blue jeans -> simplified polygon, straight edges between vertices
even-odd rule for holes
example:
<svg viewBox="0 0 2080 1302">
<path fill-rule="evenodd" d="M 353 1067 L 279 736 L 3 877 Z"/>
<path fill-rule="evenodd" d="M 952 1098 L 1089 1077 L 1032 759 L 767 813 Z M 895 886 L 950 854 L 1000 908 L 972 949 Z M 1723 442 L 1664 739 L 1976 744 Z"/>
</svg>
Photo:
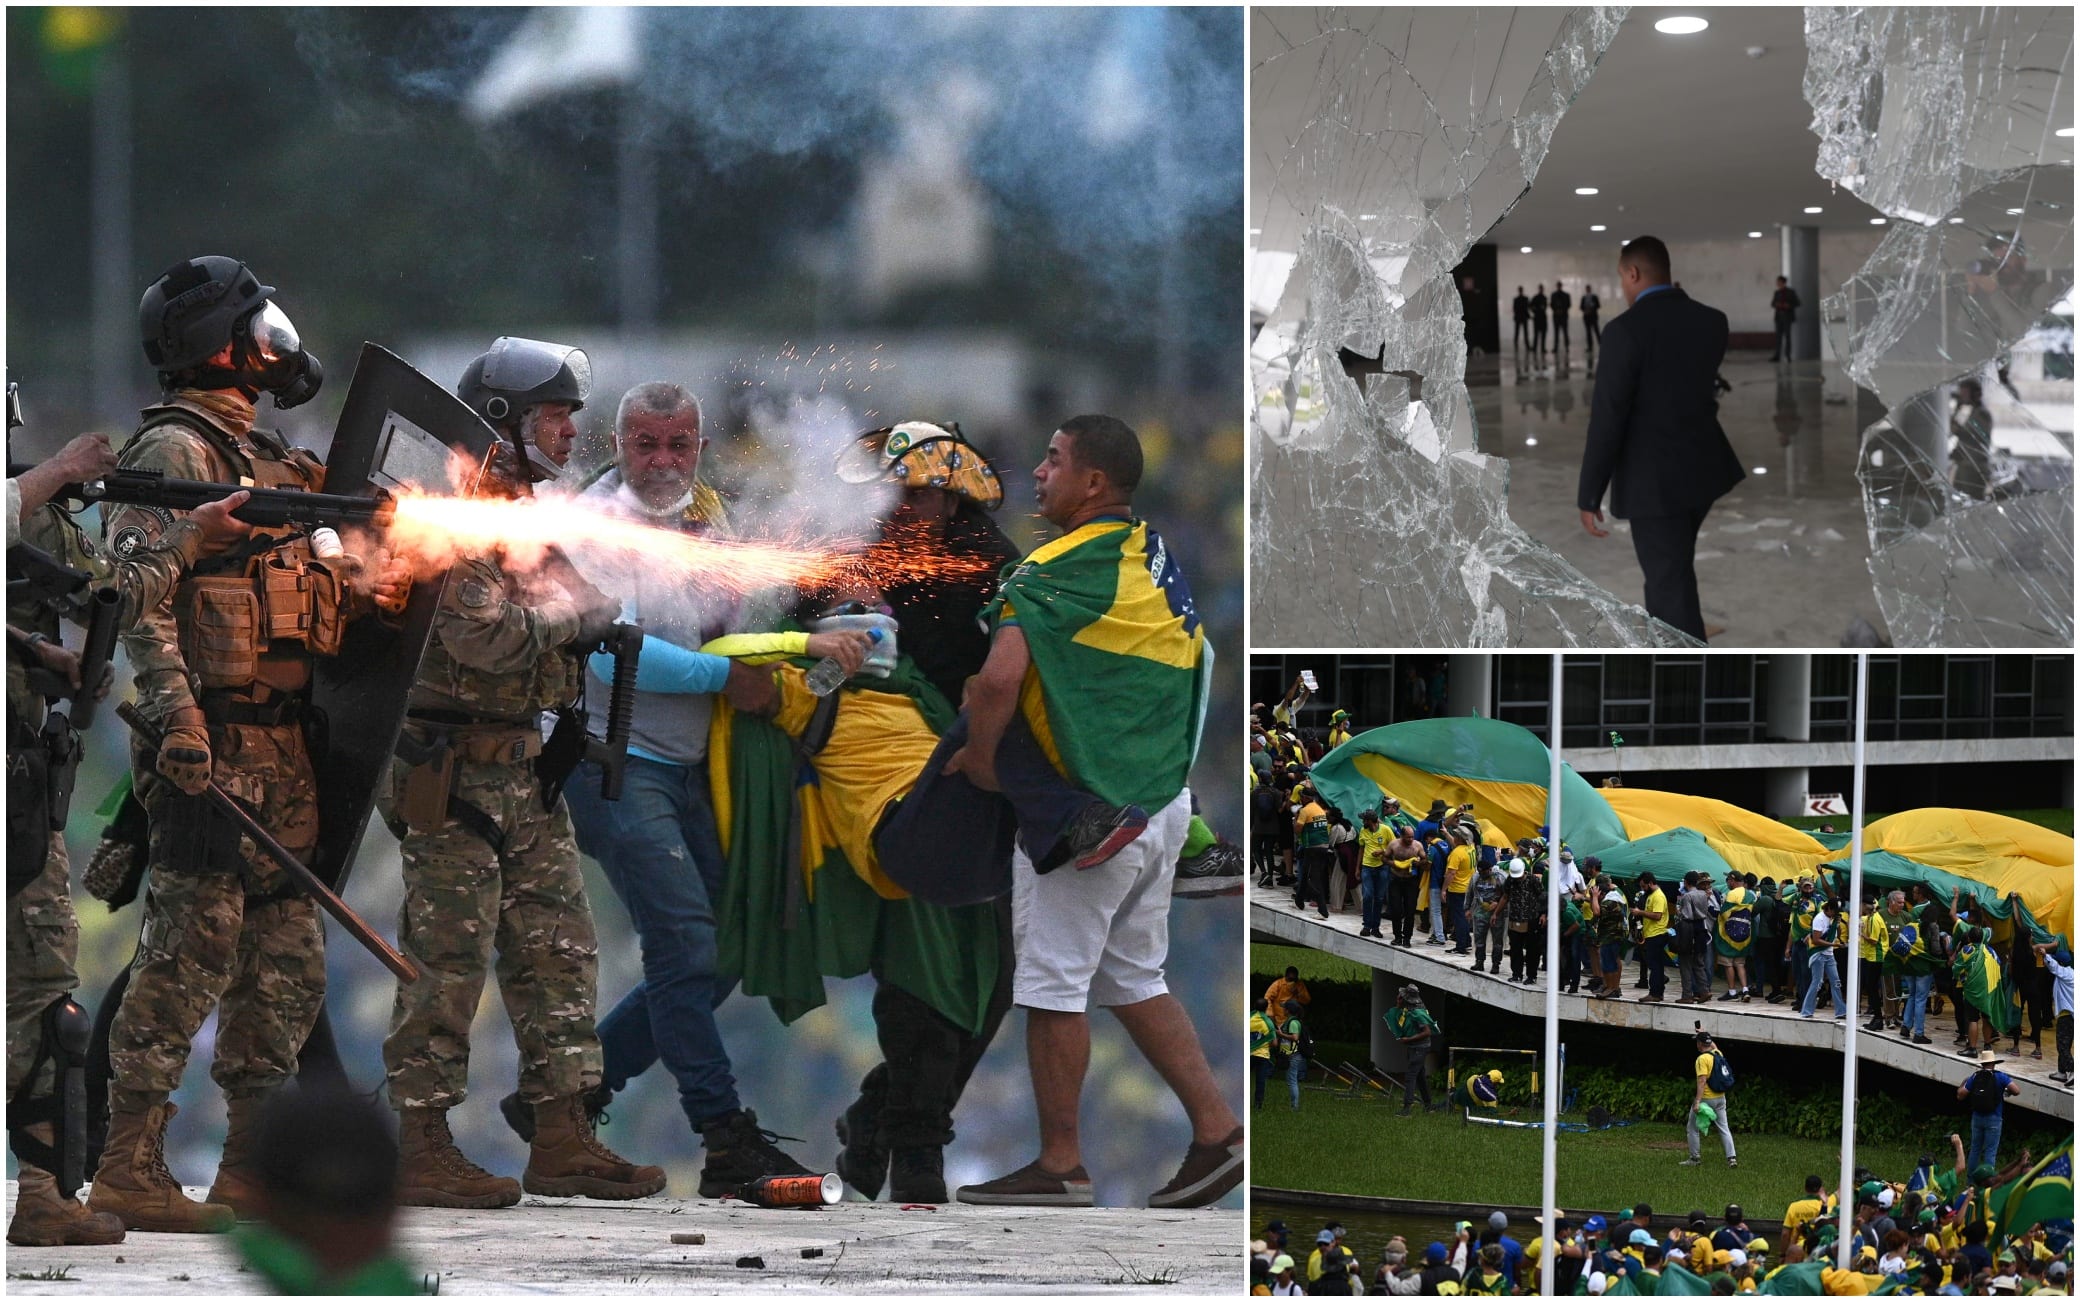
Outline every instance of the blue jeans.
<svg viewBox="0 0 2080 1302">
<path fill-rule="evenodd" d="M 1915 1035 L 1922 1035 L 1928 1002 L 1935 976 L 1931 973 L 1919 976 L 1902 976 L 1902 982 L 1905 992 L 1905 1011 L 1903 1017 L 1903 1028 Z"/>
<path fill-rule="evenodd" d="M 1445 874 L 1442 868 L 1433 867 L 1430 880 L 1429 899 L 1430 930 L 1433 939 L 1441 943 L 1445 940 L 1444 906 L 1445 892 L 1444 886 Z"/>
<path fill-rule="evenodd" d="M 1984 1115 L 1973 1112 L 1970 1117 L 1970 1130 L 1967 1163 L 1967 1171 L 1982 1163 L 1997 1166 L 1997 1155 L 2003 1124 L 2001 1107 L 1997 1107 L 1993 1113 Z"/>
<path fill-rule="evenodd" d="M 1361 867 L 1360 878 L 1364 930 L 1372 932 L 1379 932 L 1386 896 L 1390 869 L 1383 865 Z"/>
<path fill-rule="evenodd" d="M 682 1109 L 696 1128 L 741 1108 L 728 1056 L 715 1023 L 714 1010 L 734 985 L 718 979 L 716 905 L 724 890 L 725 862 L 717 833 L 706 765 L 666 764 L 630 755 L 622 798 L 616 803 L 600 799 L 597 765 L 584 764 L 565 789 L 578 846 L 599 862 L 639 936 L 644 977 L 597 1025 L 603 1052 L 603 1083 L 616 1092 L 661 1059 L 677 1082 Z"/>
<path fill-rule="evenodd" d="M 1809 973 L 1800 1015 L 1808 1018 L 1812 1017 L 1818 996 L 1824 984 L 1830 996 L 1837 1020 L 1846 1020 L 1847 1010 L 1840 983 L 1840 976 L 1830 948 L 1811 950 L 1807 963 Z"/>
<path fill-rule="evenodd" d="M 1471 941 L 1466 905 L 1467 897 L 1465 892 L 1446 894 L 1447 919 L 1446 928 L 1457 949 L 1464 952 L 1470 945 Z"/>
<path fill-rule="evenodd" d="M 1289 1056 L 1287 1066 L 1287 1078 L 1291 1099 L 1292 1110 L 1299 1111 L 1300 1099 L 1300 1083 L 1308 1062 L 1302 1055 L 1296 1053 Z"/>
</svg>

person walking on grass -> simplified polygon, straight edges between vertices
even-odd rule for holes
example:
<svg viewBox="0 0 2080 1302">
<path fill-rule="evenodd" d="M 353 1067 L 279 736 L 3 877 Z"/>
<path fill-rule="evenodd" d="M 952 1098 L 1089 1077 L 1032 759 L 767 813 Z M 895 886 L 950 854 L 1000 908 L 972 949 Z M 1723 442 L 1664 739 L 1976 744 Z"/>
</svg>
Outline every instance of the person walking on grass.
<svg viewBox="0 0 2080 1302">
<path fill-rule="evenodd" d="M 1400 988 L 1396 1008 L 1383 1016 L 1390 1032 L 1405 1051 L 1404 1103 L 1398 1115 L 1411 1116 L 1415 1096 L 1420 1092 L 1426 1112 L 1440 1110 L 1442 1105 L 1432 1103 L 1427 1076 L 1428 1057 L 1434 1042 L 1437 1024 L 1424 1006 L 1420 989 L 1411 983 Z"/>
<path fill-rule="evenodd" d="M 1710 1034 L 1700 1028 L 1695 1035 L 1696 1056 L 1693 1066 L 1695 1090 L 1687 1131 L 1688 1156 L 1681 1166 L 1701 1166 L 1701 1136 L 1706 1129 L 1716 1129 L 1720 1136 L 1728 1168 L 1738 1166 L 1735 1142 L 1731 1133 L 1727 1099 L 1733 1084 L 1733 1073 L 1723 1054 L 1717 1048 Z"/>
<path fill-rule="evenodd" d="M 1289 1088 L 1291 1108 L 1297 1112 L 1300 1106 L 1300 1084 L 1315 1048 L 1303 1022 L 1301 1005 L 1296 1000 L 1287 1000 L 1283 1006 L 1283 1019 L 1278 1029 L 1278 1046 L 1286 1057 L 1286 1077 Z"/>
</svg>

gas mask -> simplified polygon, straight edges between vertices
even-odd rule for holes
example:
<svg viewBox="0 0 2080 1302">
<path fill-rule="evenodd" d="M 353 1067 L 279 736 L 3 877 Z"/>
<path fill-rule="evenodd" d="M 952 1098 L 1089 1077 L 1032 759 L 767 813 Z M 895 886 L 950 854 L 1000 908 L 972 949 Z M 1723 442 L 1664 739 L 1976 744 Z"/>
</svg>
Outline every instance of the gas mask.
<svg viewBox="0 0 2080 1302">
<path fill-rule="evenodd" d="M 242 319 L 233 330 L 233 368 L 254 387 L 273 394 L 277 409 L 288 409 L 304 403 L 317 394 L 323 382 L 323 368 L 315 356 L 303 350 L 298 333 L 286 314 L 271 300 Z"/>
</svg>

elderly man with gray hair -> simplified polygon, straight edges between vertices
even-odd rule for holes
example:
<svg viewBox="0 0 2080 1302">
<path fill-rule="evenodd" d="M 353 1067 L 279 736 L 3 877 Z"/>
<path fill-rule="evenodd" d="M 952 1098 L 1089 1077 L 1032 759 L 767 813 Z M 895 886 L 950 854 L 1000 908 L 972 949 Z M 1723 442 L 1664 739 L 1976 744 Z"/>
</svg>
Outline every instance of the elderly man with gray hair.
<svg viewBox="0 0 2080 1302">
<path fill-rule="evenodd" d="M 713 1011 L 729 989 L 717 976 L 717 917 L 726 870 L 709 787 L 707 743 L 714 696 L 749 714 L 769 712 L 776 696 L 770 671 L 696 649 L 734 629 L 759 626 L 733 599 L 687 584 L 653 561 L 580 545 L 572 558 L 595 584 L 622 599 L 624 618 L 645 627 L 622 797 L 603 800 L 598 765 L 584 763 L 565 789 L 578 846 L 598 861 L 638 932 L 645 978 L 598 1024 L 604 1059 L 602 1084 L 586 1101 L 596 1115 L 616 1091 L 661 1059 L 678 1084 L 681 1106 L 707 1153 L 698 1191 L 703 1198 L 730 1196 L 761 1176 L 808 1174 L 741 1103 Z M 727 532 L 723 500 L 697 477 L 703 437 L 700 405 L 688 389 L 654 381 L 629 390 L 616 411 L 614 465 L 581 489 L 577 498 L 611 515 L 690 533 Z M 735 653 L 765 650 L 833 657 L 855 670 L 867 654 L 865 633 L 739 635 Z M 602 653 L 585 674 L 589 728 L 603 735 L 614 662 Z M 524 1134 L 525 1111 L 509 1108 L 506 1118 Z"/>
</svg>

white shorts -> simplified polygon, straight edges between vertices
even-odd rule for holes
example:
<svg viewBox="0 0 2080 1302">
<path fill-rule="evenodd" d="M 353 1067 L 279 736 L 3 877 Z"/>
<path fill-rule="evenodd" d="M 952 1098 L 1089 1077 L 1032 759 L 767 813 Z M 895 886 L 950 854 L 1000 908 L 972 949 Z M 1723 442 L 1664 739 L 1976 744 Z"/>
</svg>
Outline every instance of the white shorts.
<svg viewBox="0 0 2080 1302">
<path fill-rule="evenodd" d="M 1191 799 L 1188 787 L 1152 817 L 1142 834 L 1104 864 L 1082 871 L 1068 863 L 1045 875 L 1038 874 L 1021 848 L 1013 856 L 1014 1001 L 1018 1006 L 1058 1012 L 1086 1012 L 1090 1006 L 1111 1007 L 1135 1004 L 1168 992 L 1164 976 L 1175 865 L 1189 830 Z"/>
</svg>

